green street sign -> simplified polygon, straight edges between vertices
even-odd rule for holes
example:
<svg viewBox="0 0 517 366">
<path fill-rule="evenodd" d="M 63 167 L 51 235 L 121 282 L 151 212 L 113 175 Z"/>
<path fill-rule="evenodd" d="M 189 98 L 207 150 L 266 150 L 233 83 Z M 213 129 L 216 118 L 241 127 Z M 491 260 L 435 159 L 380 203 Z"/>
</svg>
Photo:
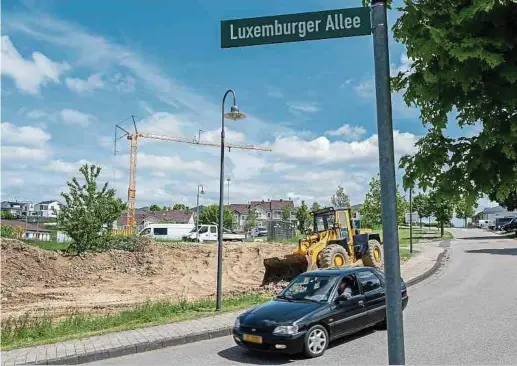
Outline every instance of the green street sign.
<svg viewBox="0 0 517 366">
<path fill-rule="evenodd" d="M 266 44 L 294 42 L 355 36 L 371 35 L 370 7 L 364 7 L 352 8 L 305 13 L 291 14 L 221 21 L 221 48 L 241 47 Z"/>
</svg>

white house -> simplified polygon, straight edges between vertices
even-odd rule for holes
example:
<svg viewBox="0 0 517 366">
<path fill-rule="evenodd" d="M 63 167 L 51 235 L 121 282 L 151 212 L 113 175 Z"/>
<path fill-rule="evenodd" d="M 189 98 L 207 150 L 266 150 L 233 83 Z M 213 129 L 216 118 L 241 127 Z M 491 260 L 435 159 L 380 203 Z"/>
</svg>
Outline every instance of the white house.
<svg viewBox="0 0 517 366">
<path fill-rule="evenodd" d="M 47 201 L 43 201 L 36 204 L 34 210 L 37 214 L 37 216 L 41 217 L 52 218 L 56 218 L 57 216 L 56 214 L 59 210 L 59 202 L 55 200 L 51 200 Z"/>
</svg>

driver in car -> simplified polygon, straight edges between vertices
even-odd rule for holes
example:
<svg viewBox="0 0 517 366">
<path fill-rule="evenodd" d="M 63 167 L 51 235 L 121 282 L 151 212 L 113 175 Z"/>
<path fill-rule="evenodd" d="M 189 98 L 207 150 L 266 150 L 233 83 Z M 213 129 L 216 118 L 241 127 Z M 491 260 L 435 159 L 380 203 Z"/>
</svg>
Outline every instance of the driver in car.
<svg viewBox="0 0 517 366">
<path fill-rule="evenodd" d="M 343 296 L 347 298 L 348 298 L 352 297 L 352 292 L 353 280 L 350 276 L 346 276 L 342 281 L 339 286 L 338 291 L 338 296 Z"/>
</svg>

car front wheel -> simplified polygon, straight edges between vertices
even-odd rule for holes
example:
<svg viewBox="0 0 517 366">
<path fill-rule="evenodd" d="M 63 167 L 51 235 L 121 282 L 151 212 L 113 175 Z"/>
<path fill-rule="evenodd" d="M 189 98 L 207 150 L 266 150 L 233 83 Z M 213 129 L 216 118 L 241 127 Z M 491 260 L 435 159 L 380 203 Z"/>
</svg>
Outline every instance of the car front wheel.
<svg viewBox="0 0 517 366">
<path fill-rule="evenodd" d="M 324 327 L 320 325 L 315 325 L 310 328 L 306 334 L 305 339 L 305 343 L 304 352 L 307 357 L 313 358 L 318 357 L 324 354 L 328 346 L 329 340 L 328 333 Z"/>
</svg>

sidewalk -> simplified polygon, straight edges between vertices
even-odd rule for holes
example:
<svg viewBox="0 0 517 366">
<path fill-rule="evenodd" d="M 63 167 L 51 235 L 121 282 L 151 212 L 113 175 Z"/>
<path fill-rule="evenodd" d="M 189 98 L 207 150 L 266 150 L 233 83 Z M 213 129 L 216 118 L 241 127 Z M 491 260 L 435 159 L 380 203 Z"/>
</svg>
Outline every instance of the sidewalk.
<svg viewBox="0 0 517 366">
<path fill-rule="evenodd" d="M 229 335 L 235 319 L 242 311 L 226 313 L 216 316 L 158 326 L 153 326 L 129 331 L 119 332 L 39 346 L 0 352 L 2 365 L 45 364 L 75 364 L 110 358 L 193 342 Z M 439 266 L 438 258 L 443 256 L 444 248 L 448 246 L 447 242 L 423 242 L 415 244 L 414 249 L 420 253 L 401 265 L 401 275 L 409 286 L 432 274 Z"/>
</svg>

